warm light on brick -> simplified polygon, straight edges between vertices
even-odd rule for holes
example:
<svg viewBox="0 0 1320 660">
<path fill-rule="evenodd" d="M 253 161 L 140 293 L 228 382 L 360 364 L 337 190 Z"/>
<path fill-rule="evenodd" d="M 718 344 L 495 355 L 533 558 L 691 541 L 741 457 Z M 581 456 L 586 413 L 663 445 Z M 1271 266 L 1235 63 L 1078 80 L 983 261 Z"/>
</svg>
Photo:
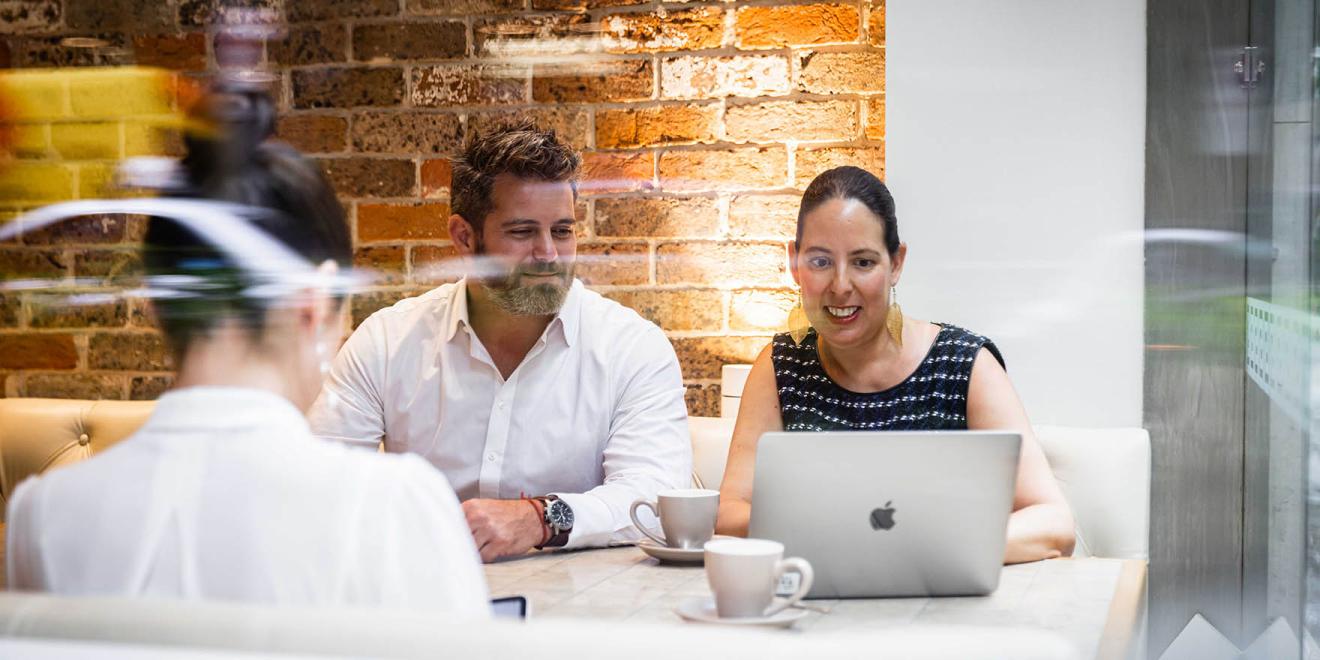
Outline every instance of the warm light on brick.
<svg viewBox="0 0 1320 660">
<path fill-rule="evenodd" d="M 860 17 L 857 6 L 853 4 L 817 4 L 813 5 L 767 6 L 744 7 L 739 9 L 736 16 L 737 46 L 744 48 L 770 48 L 824 44 L 829 43 L 852 43 L 858 40 L 860 33 Z"/>
<path fill-rule="evenodd" d="M 781 332 L 785 330 L 788 313 L 799 302 L 799 296 L 795 290 L 752 290 L 734 292 L 731 300 L 729 324 L 731 331 L 774 332 Z"/>
<path fill-rule="evenodd" d="M 658 168 L 661 188 L 668 191 L 699 191 L 763 189 L 774 189 L 785 185 L 787 177 L 787 152 L 782 146 L 759 149 L 665 151 L 660 155 Z"/>
<path fill-rule="evenodd" d="M 800 57 L 800 77 L 799 88 L 803 91 L 819 94 L 863 93 L 880 92 L 884 90 L 885 70 L 885 51 L 840 53 L 830 52 L 807 52 Z"/>
<path fill-rule="evenodd" d="M 604 61 L 599 66 L 601 73 L 578 74 L 575 67 L 551 66 L 538 68 L 533 72 L 532 95 L 534 101 L 542 103 L 590 103 L 646 100 L 652 98 L 654 89 L 653 65 L 650 60 L 631 59 Z"/>
<path fill-rule="evenodd" d="M 406 248 L 402 246 L 369 246 L 357 248 L 354 253 L 353 266 L 362 270 L 371 277 L 371 283 L 378 286 L 402 284 L 407 278 L 406 257 Z"/>
<path fill-rule="evenodd" d="M 457 106 L 490 105 L 519 103 L 526 101 L 526 82 L 530 76 L 530 68 L 520 66 L 458 65 L 440 65 L 431 67 L 418 67 L 412 71 L 411 100 L 415 106 L 437 108 Z"/>
<path fill-rule="evenodd" d="M 866 103 L 866 107 L 867 117 L 865 125 L 865 137 L 870 140 L 883 140 L 885 136 L 885 99 L 884 96 L 870 99 Z"/>
<path fill-rule="evenodd" d="M 773 143 L 791 140 L 806 141 L 838 141 L 854 139 L 858 134 L 859 118 L 857 101 L 772 101 L 763 103 L 731 105 L 725 115 L 726 134 L 730 140 L 736 142 Z"/>
<path fill-rule="evenodd" d="M 730 201 L 728 213 L 730 236 L 734 238 L 747 238 L 789 240 L 795 237 L 796 229 L 796 221 L 800 198 L 797 194 L 787 195 L 738 195 Z"/>
<path fill-rule="evenodd" d="M 419 204 L 359 204 L 357 211 L 357 237 L 360 242 L 373 242 L 397 240 L 436 240 L 448 238 L 448 221 L 450 214 L 448 205 L 441 203 L 423 203 Z"/>
<path fill-rule="evenodd" d="M 715 199 L 707 197 L 625 197 L 621 198 L 604 198 L 595 200 L 595 232 L 598 237 L 672 237 L 715 238 L 719 231 L 719 210 Z"/>
<path fill-rule="evenodd" d="M 724 29 L 724 12 L 717 7 L 701 7 L 687 10 L 670 11 L 663 13 L 631 13 L 610 15 L 601 21 L 606 50 L 614 52 L 667 52 L 671 51 L 712 49 L 721 47 Z"/>
<path fill-rule="evenodd" d="M 712 98 L 730 96 L 750 97 L 782 95 L 791 90 L 789 62 L 783 57 L 775 55 L 727 57 L 678 57 L 661 60 L 660 96 L 671 99 Z"/>
<path fill-rule="evenodd" d="M 793 239 L 801 190 L 825 168 L 853 164 L 885 175 L 885 0 L 761 0 L 749 2 L 662 3 L 645 0 L 304 0 L 258 4 L 283 8 L 259 17 L 274 30 L 265 38 L 202 29 L 254 16 L 250 11 L 191 0 L 172 10 L 145 0 L 132 0 L 142 11 L 107 13 L 93 2 L 50 15 L 29 9 L 0 20 L 29 35 L 10 44 L 10 70 L 0 74 L 0 93 L 14 158 L 0 172 L 0 222 L 44 202 L 111 195 L 114 164 L 124 156 L 181 154 L 177 108 L 188 108 L 213 67 L 255 67 L 272 72 L 278 137 L 314 158 L 342 201 L 354 235 L 354 263 L 377 274 L 370 291 L 352 296 L 347 315 L 355 326 L 376 310 L 462 276 L 465 263 L 447 237 L 453 159 L 473 137 L 525 119 L 552 130 L 583 153 L 577 203 L 578 275 L 590 286 L 660 325 L 676 344 L 692 413 L 718 415 L 720 365 L 751 362 L 782 325 L 796 294 L 787 270 L 786 244 Z M 33 303 L 32 293 L 0 296 L 0 347 L 18 342 L 32 357 L 0 350 L 0 394 L 150 399 L 170 384 L 171 368 L 143 301 L 106 300 L 79 306 Z M 0 275 L 53 278 L 114 291 L 141 283 L 141 218 L 76 223 L 0 245 Z M 149 67 L 92 68 L 99 55 L 59 43 L 70 30 L 96 35 Z"/>
<path fill-rule="evenodd" d="M 885 170 L 884 149 L 881 145 L 874 147 L 833 147 L 809 149 L 798 149 L 796 153 L 796 187 L 804 189 L 815 177 L 826 170 L 845 165 L 860 166 L 883 180 Z"/>
<path fill-rule="evenodd" d="M 587 148 L 592 131 L 590 114 L 586 108 L 570 106 L 554 106 L 514 110 L 501 110 L 490 112 L 475 112 L 467 115 L 468 136 L 490 132 L 498 127 L 515 124 L 525 121 L 531 121 L 541 128 L 554 131 L 571 145 L 579 149 Z"/>
<path fill-rule="evenodd" d="M 733 288 L 751 286 L 781 286 L 787 273 L 784 245 L 775 243 L 726 243 L 686 241 L 659 244 L 656 249 L 656 278 L 658 284 L 686 284 Z"/>
<path fill-rule="evenodd" d="M 654 155 L 649 152 L 632 152 L 630 153 L 588 153 L 583 155 L 582 177 L 578 187 L 580 191 L 587 194 L 648 190 L 654 188 Z"/>
<path fill-rule="evenodd" d="M 597 244 L 588 243 L 578 245 L 576 273 L 586 284 L 603 286 L 614 285 L 643 285 L 649 283 L 649 249 L 647 245 L 636 243 L 619 243 Z"/>
<path fill-rule="evenodd" d="M 884 46 L 886 41 L 885 16 L 885 4 L 884 0 L 871 0 L 869 10 L 868 8 L 869 16 L 867 26 L 868 43 L 875 46 Z"/>
<path fill-rule="evenodd" d="M 330 115 L 304 114 L 293 114 L 282 117 L 278 122 L 277 137 L 286 141 L 296 148 L 307 153 L 330 153 L 343 151 L 347 144 L 346 138 L 348 127 L 347 118 Z"/>
<path fill-rule="evenodd" d="M 643 290 L 611 291 L 606 296 L 622 304 L 632 308 L 645 318 L 655 323 L 667 331 L 693 331 L 718 332 L 722 330 L 724 315 L 724 293 L 718 290 L 702 289 L 682 289 L 678 290 Z"/>
<path fill-rule="evenodd" d="M 420 174 L 421 178 L 422 196 L 429 199 L 447 197 L 451 183 L 452 175 L 452 165 L 449 159 L 441 158 L 424 161 L 421 166 Z"/>
<path fill-rule="evenodd" d="M 719 107 L 715 104 L 697 105 L 683 105 L 658 106 L 636 109 L 602 110 L 597 112 L 595 140 L 597 148 L 625 148 L 715 141 L 718 128 Z"/>
</svg>

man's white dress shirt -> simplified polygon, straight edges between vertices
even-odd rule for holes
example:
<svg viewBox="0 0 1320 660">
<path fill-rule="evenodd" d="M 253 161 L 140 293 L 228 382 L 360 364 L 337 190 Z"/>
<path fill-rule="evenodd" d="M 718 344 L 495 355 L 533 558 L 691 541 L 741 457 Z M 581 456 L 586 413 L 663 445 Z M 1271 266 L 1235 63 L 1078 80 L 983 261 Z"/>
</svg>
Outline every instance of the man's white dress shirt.
<svg viewBox="0 0 1320 660">
<path fill-rule="evenodd" d="M 688 487 L 692 458 L 681 373 L 673 347 L 659 328 L 625 307 L 587 289 L 575 279 L 562 308 L 516 370 L 505 380 L 469 323 L 465 281 L 448 284 L 375 313 L 360 325 L 344 346 L 309 417 L 314 434 L 374 448 L 383 438 L 387 452 L 420 454 L 445 473 L 461 499 L 556 495 L 570 504 L 576 519 L 567 547 L 596 546 L 639 539 L 630 521 L 629 507 L 636 498 L 652 499 L 662 489 Z"/>
<path fill-rule="evenodd" d="M 74 595 L 152 596 L 256 602 L 281 605 L 348 605 L 431 609 L 483 617 L 489 615 L 488 595 L 479 558 L 457 500 L 443 476 L 417 457 L 368 454 L 314 438 L 300 412 L 283 397 L 256 389 L 196 387 L 166 392 L 140 431 L 91 459 L 26 480 L 16 489 L 7 512 L 7 563 L 10 588 Z"/>
</svg>

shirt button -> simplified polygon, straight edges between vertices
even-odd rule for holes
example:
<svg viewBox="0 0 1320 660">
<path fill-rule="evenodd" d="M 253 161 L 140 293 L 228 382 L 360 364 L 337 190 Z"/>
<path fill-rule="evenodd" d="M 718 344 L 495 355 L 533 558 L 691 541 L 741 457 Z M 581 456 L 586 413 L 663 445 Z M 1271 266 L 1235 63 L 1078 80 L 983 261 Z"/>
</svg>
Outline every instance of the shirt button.
<svg viewBox="0 0 1320 660">
<path fill-rule="evenodd" d="M 503 400 L 501 400 L 497 402 L 497 407 L 502 410 L 504 409 L 506 404 Z"/>
<path fill-rule="evenodd" d="M 486 457 L 488 461 L 493 462 L 497 459 L 497 454 L 494 452 L 489 452 Z"/>
</svg>

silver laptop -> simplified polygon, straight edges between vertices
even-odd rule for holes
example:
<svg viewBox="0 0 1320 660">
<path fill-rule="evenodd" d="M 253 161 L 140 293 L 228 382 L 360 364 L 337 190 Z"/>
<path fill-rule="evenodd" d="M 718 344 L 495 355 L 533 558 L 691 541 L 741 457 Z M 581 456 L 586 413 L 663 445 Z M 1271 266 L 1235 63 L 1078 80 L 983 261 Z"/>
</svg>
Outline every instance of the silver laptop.
<svg viewBox="0 0 1320 660">
<path fill-rule="evenodd" d="M 1012 507 L 1021 437 L 1019 433 L 966 431 L 914 432 L 766 433 L 758 443 L 749 536 L 783 542 L 786 556 L 805 557 L 813 567 L 814 583 L 808 598 L 985 595 L 997 588 L 1005 549 L 1007 523 Z"/>
</svg>

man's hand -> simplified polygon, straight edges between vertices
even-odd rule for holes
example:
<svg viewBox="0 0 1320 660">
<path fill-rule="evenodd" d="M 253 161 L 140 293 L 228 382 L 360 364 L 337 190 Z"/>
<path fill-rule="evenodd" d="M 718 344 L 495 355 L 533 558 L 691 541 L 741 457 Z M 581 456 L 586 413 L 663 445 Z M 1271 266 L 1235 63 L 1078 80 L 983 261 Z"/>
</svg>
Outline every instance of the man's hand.
<svg viewBox="0 0 1320 660">
<path fill-rule="evenodd" d="M 462 503 L 462 508 L 483 562 L 489 562 L 500 557 L 524 553 L 532 548 L 543 539 L 543 518 L 535 504 L 526 500 L 472 499 Z"/>
</svg>

